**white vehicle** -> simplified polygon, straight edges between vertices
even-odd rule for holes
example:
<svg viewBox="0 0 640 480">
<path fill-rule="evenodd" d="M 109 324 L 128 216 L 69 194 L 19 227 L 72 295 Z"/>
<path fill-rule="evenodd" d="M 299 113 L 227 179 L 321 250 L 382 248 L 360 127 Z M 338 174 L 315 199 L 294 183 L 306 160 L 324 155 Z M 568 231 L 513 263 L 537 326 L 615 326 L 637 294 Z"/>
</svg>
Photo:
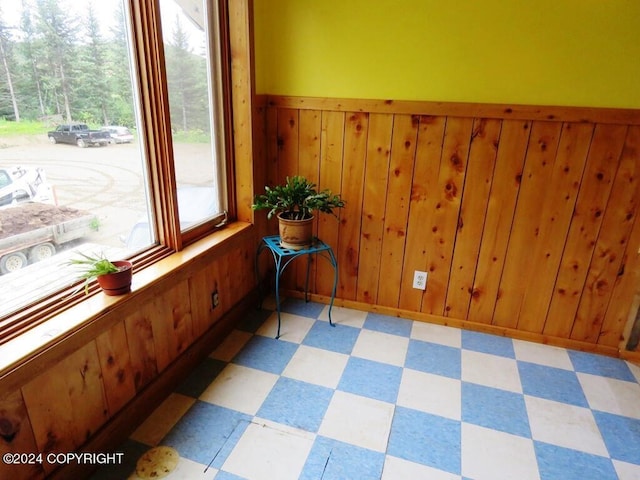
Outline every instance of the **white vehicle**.
<svg viewBox="0 0 640 480">
<path fill-rule="evenodd" d="M 16 204 L 26 202 L 31 202 L 46 203 L 54 205 L 56 204 L 53 188 L 47 181 L 44 170 L 40 168 L 27 168 L 19 166 L 11 167 L 0 167 L 0 206 Z"/>
<path fill-rule="evenodd" d="M 100 129 L 109 133 L 110 137 L 110 143 L 115 144 L 127 143 L 131 143 L 134 139 L 133 135 L 130 130 L 126 127 L 122 126 L 105 126 Z"/>
</svg>

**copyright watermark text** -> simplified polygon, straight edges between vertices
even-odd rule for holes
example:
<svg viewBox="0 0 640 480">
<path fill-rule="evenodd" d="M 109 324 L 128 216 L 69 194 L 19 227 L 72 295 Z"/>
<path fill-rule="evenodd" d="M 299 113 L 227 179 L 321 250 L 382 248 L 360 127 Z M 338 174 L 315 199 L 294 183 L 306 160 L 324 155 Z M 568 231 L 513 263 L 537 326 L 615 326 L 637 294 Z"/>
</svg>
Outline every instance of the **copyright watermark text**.
<svg viewBox="0 0 640 480">
<path fill-rule="evenodd" d="M 77 452 L 59 453 L 12 453 L 8 452 L 2 455 L 2 463 L 9 465 L 48 464 L 62 465 L 71 464 L 95 465 L 116 464 L 121 464 L 125 454 L 121 452 L 109 453 Z"/>
</svg>

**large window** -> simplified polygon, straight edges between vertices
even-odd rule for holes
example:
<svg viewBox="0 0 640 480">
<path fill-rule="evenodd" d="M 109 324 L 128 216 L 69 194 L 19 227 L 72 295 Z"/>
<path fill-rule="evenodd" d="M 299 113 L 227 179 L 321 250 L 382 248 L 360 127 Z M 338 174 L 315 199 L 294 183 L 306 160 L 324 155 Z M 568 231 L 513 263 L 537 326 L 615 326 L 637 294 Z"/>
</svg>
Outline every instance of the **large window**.
<svg viewBox="0 0 640 480">
<path fill-rule="evenodd" d="M 79 3 L 73 0 L 27 0 L 20 2 L 0 2 L 0 197 L 6 205 L 0 207 L 0 343 L 43 318 L 61 302 L 70 302 L 68 290 L 76 281 L 76 272 L 65 263 L 80 252 L 105 255 L 112 259 L 133 258 L 139 267 L 175 250 L 223 222 L 227 207 L 223 105 L 224 77 L 221 60 L 220 14 L 210 2 L 199 0 L 161 0 L 158 7 L 155 1 L 100 0 Z"/>
</svg>

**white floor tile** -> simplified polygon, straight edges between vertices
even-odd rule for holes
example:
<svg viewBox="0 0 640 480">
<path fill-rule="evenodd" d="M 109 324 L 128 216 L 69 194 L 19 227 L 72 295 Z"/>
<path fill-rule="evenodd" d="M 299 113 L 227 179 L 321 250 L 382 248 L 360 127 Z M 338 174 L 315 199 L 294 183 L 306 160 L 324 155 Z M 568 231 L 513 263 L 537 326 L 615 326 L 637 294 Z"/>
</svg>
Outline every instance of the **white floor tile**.
<svg viewBox="0 0 640 480">
<path fill-rule="evenodd" d="M 618 476 L 619 480 L 636 480 L 640 479 L 640 465 L 631 464 L 617 460 L 612 460 L 615 469 Z"/>
<path fill-rule="evenodd" d="M 334 306 L 331 310 L 331 315 L 333 323 L 349 326 L 357 328 L 362 328 L 365 322 L 367 316 L 367 312 L 350 309 L 348 308 Z M 318 318 L 320 320 L 328 321 L 329 306 L 326 305 Z"/>
<path fill-rule="evenodd" d="M 461 447 L 462 455 L 462 475 L 477 480 L 539 480 L 539 476 L 533 442 L 529 439 L 470 424 L 462 423 Z"/>
<path fill-rule="evenodd" d="M 403 367 L 409 343 L 409 339 L 405 337 L 364 329 L 360 332 L 352 351 L 352 356 L 389 364 Z"/>
<path fill-rule="evenodd" d="M 318 433 L 324 436 L 380 452 L 384 452 L 386 448 L 395 406 L 388 403 L 343 392 L 336 391 L 330 403 Z"/>
<path fill-rule="evenodd" d="M 422 322 L 414 321 L 411 332 L 411 338 L 418 340 L 459 348 L 461 347 L 461 330 L 456 328 Z"/>
<path fill-rule="evenodd" d="M 405 480 L 418 479 L 441 480 L 460 480 L 460 476 L 433 468 L 388 455 L 387 454 L 381 480 Z"/>
<path fill-rule="evenodd" d="M 251 332 L 246 332 L 238 330 L 233 330 L 225 340 L 209 355 L 211 358 L 227 362 L 231 361 L 244 346 L 252 336 Z"/>
<path fill-rule="evenodd" d="M 397 405 L 456 420 L 461 420 L 461 381 L 405 368 L 403 373 L 397 400 Z"/>
<path fill-rule="evenodd" d="M 298 479 L 313 444 L 313 436 L 307 432 L 297 431 L 293 429 L 273 428 L 274 424 L 265 424 L 251 423 L 248 427 L 223 465 L 221 469 L 249 480 L 294 480 Z"/>
<path fill-rule="evenodd" d="M 517 393 L 522 393 L 522 387 L 516 361 L 508 358 L 467 350 L 462 350 L 462 369 L 461 376 L 462 380 L 468 382 L 505 390 Z"/>
<path fill-rule="evenodd" d="M 254 416 L 278 379 L 278 375 L 234 364 L 228 364 L 224 369 L 199 397 L 200 400 L 245 413 Z"/>
<path fill-rule="evenodd" d="M 304 345 L 301 345 L 297 350 L 287 366 L 283 372 L 283 376 L 334 389 L 337 387 L 345 367 L 349 359 L 348 355 L 342 354 Z"/>
<path fill-rule="evenodd" d="M 574 370 L 573 365 L 566 349 L 548 345 L 544 345 L 526 341 L 514 339 L 513 343 L 516 359 L 521 361 L 568 370 Z"/>
<path fill-rule="evenodd" d="M 183 457 L 181 457 L 175 470 L 165 477 L 166 480 L 213 480 L 218 473 L 217 469 L 195 462 Z"/>
<path fill-rule="evenodd" d="M 637 382 L 640 383 L 640 365 L 628 361 L 626 362 L 630 369 L 632 373 L 635 377 Z"/>
<path fill-rule="evenodd" d="M 134 440 L 150 446 L 157 446 L 162 439 L 189 409 L 195 402 L 194 398 L 185 396 L 177 393 L 171 393 L 154 411 L 132 434 L 130 438 Z"/>
<path fill-rule="evenodd" d="M 595 410 L 640 419 L 640 384 L 583 373 L 577 373 L 577 375 L 590 407 Z"/>
<path fill-rule="evenodd" d="M 608 456 L 608 452 L 590 409 L 552 401 L 526 395 L 525 400 L 533 439 L 555 445 L 601 456 Z"/>
<path fill-rule="evenodd" d="M 310 318 L 284 312 L 281 312 L 281 320 L 280 339 L 286 341 L 297 343 L 301 343 L 313 325 L 315 320 Z M 276 311 L 262 324 L 262 325 L 256 332 L 256 334 L 273 338 L 277 335 L 277 328 L 278 324 Z"/>
</svg>

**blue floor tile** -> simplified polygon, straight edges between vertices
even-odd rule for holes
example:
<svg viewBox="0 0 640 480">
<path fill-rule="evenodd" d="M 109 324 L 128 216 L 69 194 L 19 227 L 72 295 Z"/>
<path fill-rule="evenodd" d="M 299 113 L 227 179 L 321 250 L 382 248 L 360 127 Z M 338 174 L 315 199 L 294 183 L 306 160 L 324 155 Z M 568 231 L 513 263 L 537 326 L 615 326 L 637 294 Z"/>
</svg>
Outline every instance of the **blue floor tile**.
<svg viewBox="0 0 640 480">
<path fill-rule="evenodd" d="M 314 480 L 318 479 L 327 480 L 380 480 L 385 460 L 385 455 L 379 452 L 375 452 L 364 448 L 320 436 L 318 436 L 315 441 L 299 479 L 300 480 Z"/>
<path fill-rule="evenodd" d="M 461 379 L 461 350 L 458 348 L 411 339 L 410 339 L 405 362 L 405 367 L 425 372 L 457 379 Z"/>
<path fill-rule="evenodd" d="M 241 351 L 236 355 L 232 361 L 233 363 L 265 371 L 276 374 L 281 374 L 299 346 L 297 344 L 263 336 L 255 335 L 249 340 Z"/>
<path fill-rule="evenodd" d="M 515 358 L 515 354 L 512 339 L 473 331 L 468 331 L 464 330 L 460 333 L 462 334 L 462 348 L 464 349 L 501 356 L 509 358 Z"/>
<path fill-rule="evenodd" d="M 608 450 L 611 458 L 635 464 L 640 466 L 640 420 L 602 412 L 594 411 L 593 414 Z M 640 398 L 638 400 L 640 409 Z"/>
<path fill-rule="evenodd" d="M 352 351 L 359 334 L 361 330 L 360 329 L 344 325 L 336 324 L 335 327 L 331 327 L 328 322 L 318 321 L 312 327 L 306 336 L 302 343 L 306 345 L 335 352 L 339 353 L 350 354 Z"/>
<path fill-rule="evenodd" d="M 220 468 L 251 420 L 250 416 L 236 411 L 204 402 L 197 401 L 195 403 L 163 440 L 162 444 L 176 449 L 181 456 L 202 464 L 208 465 L 212 462 L 213 467 Z"/>
<path fill-rule="evenodd" d="M 526 407 L 523 395 L 489 387 L 463 382 L 462 387 L 462 421 L 488 428 L 524 437 L 531 438 L 531 434 Z"/>
<path fill-rule="evenodd" d="M 618 478 L 613 465 L 610 459 L 603 457 L 556 446 L 540 442 L 534 442 L 534 446 L 537 458 L 540 475 L 541 480 L 617 480 Z"/>
<path fill-rule="evenodd" d="M 312 302 L 307 302 L 303 299 L 289 298 L 281 303 L 281 312 L 284 312 L 314 319 L 317 319 L 320 315 L 325 306 L 326 305 Z"/>
<path fill-rule="evenodd" d="M 628 366 L 623 360 L 584 352 L 568 350 L 568 353 L 576 372 L 588 373 L 595 375 L 608 377 L 627 381 L 636 382 L 635 378 Z"/>
<path fill-rule="evenodd" d="M 256 416 L 311 432 L 317 432 L 333 395 L 333 390 L 328 388 L 284 377 L 280 377 L 258 411 Z"/>
<path fill-rule="evenodd" d="M 461 426 L 460 422 L 402 407 L 396 407 L 387 450 L 388 454 L 400 458 L 432 467 L 459 475 L 461 470 Z"/>
<path fill-rule="evenodd" d="M 188 376 L 175 391 L 178 393 L 195 398 L 198 398 L 202 393 L 224 368 L 226 366 L 226 362 L 225 362 L 207 357 L 203 362 L 194 368 Z"/>
<path fill-rule="evenodd" d="M 399 388 L 402 376 L 402 368 L 395 366 L 355 357 L 351 357 L 348 361 L 338 386 L 338 389 L 350 393 L 379 400 L 390 403 L 396 403 Z"/>
<path fill-rule="evenodd" d="M 583 392 L 580 384 L 575 372 L 526 362 L 518 361 L 518 367 L 524 394 L 573 405 L 588 408 L 588 404 Z"/>
<path fill-rule="evenodd" d="M 413 322 L 405 319 L 374 313 L 368 313 L 364 324 L 364 328 L 380 332 L 402 336 L 409 337 L 411 333 Z"/>
</svg>

